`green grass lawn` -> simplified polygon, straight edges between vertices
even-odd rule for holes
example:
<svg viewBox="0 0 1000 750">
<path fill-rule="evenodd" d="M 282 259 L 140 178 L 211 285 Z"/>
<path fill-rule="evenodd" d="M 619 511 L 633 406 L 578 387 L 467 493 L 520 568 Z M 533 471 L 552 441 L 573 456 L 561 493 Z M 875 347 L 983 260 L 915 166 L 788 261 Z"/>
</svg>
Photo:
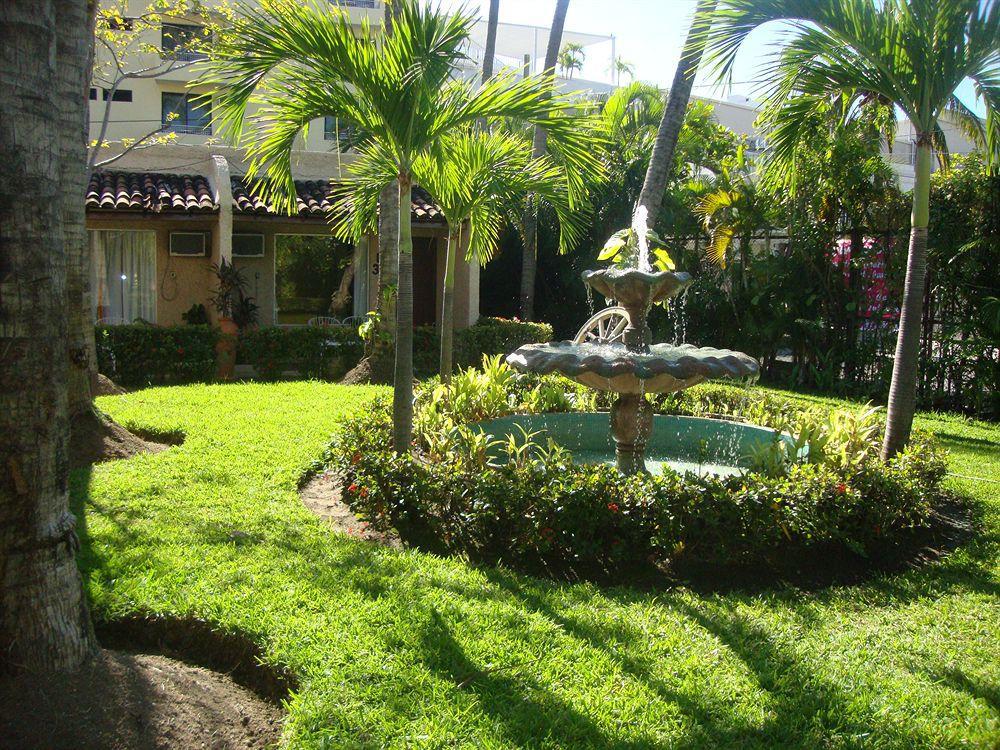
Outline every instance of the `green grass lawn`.
<svg viewBox="0 0 1000 750">
<path fill-rule="evenodd" d="M 290 747 L 359 748 L 405 747 L 678 748 L 999 747 L 1000 735 L 1000 427 L 942 415 L 921 415 L 918 425 L 935 431 L 951 452 L 952 472 L 977 479 L 951 478 L 950 487 L 973 496 L 983 530 L 940 563 L 850 586 L 807 592 L 786 588 L 763 593 L 698 594 L 683 588 L 655 592 L 550 582 L 413 551 L 394 551 L 334 534 L 299 504 L 296 480 L 321 453 L 342 418 L 374 395 L 376 389 L 309 383 L 165 387 L 99 400 L 100 406 L 129 427 L 186 434 L 185 443 L 163 453 L 100 466 L 73 479 L 84 545 L 80 558 L 96 619 L 148 612 L 199 617 L 247 634 L 260 645 L 269 661 L 292 668 L 301 685 L 290 701 L 285 737 Z"/>
</svg>

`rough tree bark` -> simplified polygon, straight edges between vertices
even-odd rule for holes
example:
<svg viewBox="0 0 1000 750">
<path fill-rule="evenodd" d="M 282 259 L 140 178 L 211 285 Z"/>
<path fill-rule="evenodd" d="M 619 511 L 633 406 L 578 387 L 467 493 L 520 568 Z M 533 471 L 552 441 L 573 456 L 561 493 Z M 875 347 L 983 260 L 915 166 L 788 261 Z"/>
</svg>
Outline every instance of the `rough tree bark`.
<svg viewBox="0 0 1000 750">
<path fill-rule="evenodd" d="M 704 44 L 700 39 L 706 18 L 715 8 L 716 0 L 699 0 L 674 77 L 657 135 L 638 203 L 646 207 L 650 225 L 654 224 L 659 213 L 667 181 L 673 161 L 673 154 L 684 120 L 693 84 L 704 50 Z"/>
<path fill-rule="evenodd" d="M 74 668 L 97 649 L 74 555 L 78 546 L 74 519 L 68 509 L 67 321 L 66 256 L 61 197 L 62 116 L 57 104 L 61 80 L 56 40 L 75 33 L 52 0 L 6 0 L 0 6 L 0 296 L 0 668 L 43 670 Z M 85 98 L 76 96 L 77 106 L 85 106 Z"/>
<path fill-rule="evenodd" d="M 530 322 L 534 317 L 534 300 L 537 265 L 537 240 L 538 206 L 533 197 L 529 195 L 523 223 L 524 226 L 520 299 L 521 318 Z M 557 0 L 552 24 L 547 45 L 544 66 L 544 74 L 554 76 L 568 7 L 570 0 Z M 546 147 L 546 138 L 544 129 L 536 125 L 533 136 L 533 155 L 537 158 L 545 154 Z"/>
<path fill-rule="evenodd" d="M 90 299 L 90 251 L 85 223 L 85 197 L 88 179 L 86 163 L 89 122 L 88 92 L 93 61 L 95 4 L 84 0 L 56 0 L 56 12 L 61 24 L 58 42 L 58 94 L 61 166 L 60 171 L 62 218 L 66 252 L 66 280 L 69 371 L 68 376 L 68 406 L 71 422 L 81 417 L 92 417 L 92 401 L 97 375 L 96 351 Z"/>
<path fill-rule="evenodd" d="M 885 435 L 882 450 L 882 457 L 887 460 L 904 447 L 909 439 L 916 405 L 916 388 L 918 372 L 921 321 L 926 280 L 929 209 L 929 195 L 932 151 L 930 134 L 918 134 L 914 187 L 912 193 L 912 214 L 907 266 L 894 362 L 887 407 Z"/>
</svg>

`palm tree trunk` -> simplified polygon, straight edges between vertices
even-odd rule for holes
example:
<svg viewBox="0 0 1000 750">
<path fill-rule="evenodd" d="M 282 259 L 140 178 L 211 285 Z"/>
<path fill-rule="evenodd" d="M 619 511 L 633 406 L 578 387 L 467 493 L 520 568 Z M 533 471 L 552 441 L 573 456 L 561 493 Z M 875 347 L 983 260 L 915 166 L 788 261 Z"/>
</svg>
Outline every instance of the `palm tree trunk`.
<svg viewBox="0 0 1000 750">
<path fill-rule="evenodd" d="M 493 74 L 496 40 L 498 22 L 499 0 L 490 0 L 487 29 L 484 50 L 484 56 L 482 70 L 482 80 L 484 83 L 491 78 Z"/>
<path fill-rule="evenodd" d="M 916 386 L 918 373 L 921 318 L 926 280 L 928 223 L 929 219 L 929 194 L 932 153 L 929 135 L 918 134 L 914 186 L 912 194 L 911 229 L 906 273 L 895 355 L 887 408 L 885 437 L 882 449 L 882 458 L 888 460 L 904 447 L 910 436 L 916 401 Z"/>
<path fill-rule="evenodd" d="M 74 33 L 51 0 L 6 0 L 0 6 L 0 243 L 5 248 L 0 278 L 0 449 L 0 671 L 21 669 L 46 670 L 72 668 L 82 663 L 96 648 L 76 560 L 75 520 L 68 510 L 68 425 L 67 402 L 66 251 L 63 238 L 60 159 L 64 121 L 57 101 L 60 95 L 57 38 Z M 78 107 L 86 101 L 77 95 Z M 83 159 L 82 143 L 77 158 Z"/>
<path fill-rule="evenodd" d="M 389 382 L 388 374 L 391 370 L 396 329 L 396 300 L 398 289 L 398 259 L 400 236 L 400 215 L 399 184 L 395 182 L 386 186 L 381 192 L 379 202 L 378 235 L 378 259 L 379 267 L 378 288 L 376 304 L 382 331 L 387 335 L 380 338 L 372 353 L 371 369 L 374 382 Z"/>
<path fill-rule="evenodd" d="M 534 319 L 534 298 L 537 267 L 537 239 L 538 211 L 537 202 L 528 196 L 524 225 L 520 303 L 521 316 L 523 320 L 530 321 Z M 545 56 L 545 74 L 554 76 L 566 15 L 568 10 L 569 0 L 557 0 Z M 544 129 L 536 125 L 533 136 L 533 154 L 536 159 L 546 152 L 546 138 Z"/>
<path fill-rule="evenodd" d="M 695 12 L 676 71 L 654 145 L 644 182 L 639 198 L 638 204 L 646 207 L 650 225 L 654 225 L 661 206 L 667 181 L 673 161 L 673 154 L 685 117 L 694 79 L 704 51 L 704 44 L 699 41 L 705 20 L 716 6 L 716 0 L 698 0 Z"/>
<path fill-rule="evenodd" d="M 453 368 L 454 310 L 454 297 L 455 271 L 457 254 L 461 251 L 461 222 L 456 226 L 450 226 L 447 240 L 446 259 L 442 298 L 442 313 L 440 335 L 441 342 L 440 359 L 440 376 L 443 382 L 449 382 Z"/>
<path fill-rule="evenodd" d="M 411 444 L 413 412 L 413 361 L 412 354 L 413 332 L 413 304 L 412 271 L 413 267 L 411 223 L 411 178 L 407 175 L 399 177 L 399 241 L 398 264 L 398 290 L 396 302 L 396 326 L 393 413 L 393 447 L 396 453 L 401 454 L 408 452 Z"/>
<path fill-rule="evenodd" d="M 378 254 L 379 272 L 376 304 L 381 330 L 384 335 L 376 338 L 369 360 L 371 382 L 388 384 L 393 366 L 396 319 L 396 298 L 398 279 L 399 225 L 400 217 L 398 183 L 390 183 L 382 189 L 379 200 L 378 237 Z M 392 34 L 394 21 L 401 11 L 397 0 L 387 0 L 384 4 L 383 33 L 387 37 Z"/>
</svg>

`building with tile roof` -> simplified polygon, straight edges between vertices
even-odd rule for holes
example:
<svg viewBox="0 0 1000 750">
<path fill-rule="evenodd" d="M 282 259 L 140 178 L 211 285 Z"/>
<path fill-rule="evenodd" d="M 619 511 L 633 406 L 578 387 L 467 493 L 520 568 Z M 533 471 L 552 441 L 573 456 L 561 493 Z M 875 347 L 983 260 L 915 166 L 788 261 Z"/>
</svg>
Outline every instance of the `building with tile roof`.
<svg viewBox="0 0 1000 750">
<path fill-rule="evenodd" d="M 209 266 L 226 258 L 240 269 L 259 308 L 259 324 L 297 325 L 318 317 L 357 319 L 375 307 L 380 269 L 375 235 L 350 244 L 334 239 L 330 222 L 337 217 L 336 191 L 355 155 L 340 148 L 338 124 L 317 120 L 291 156 L 297 193 L 297 209 L 289 216 L 270 207 L 244 178 L 247 170 L 243 152 L 219 140 L 209 109 L 194 104 L 193 96 L 212 92 L 191 89 L 193 59 L 167 59 L 168 34 L 198 30 L 193 21 L 187 26 L 175 20 L 144 33 L 146 46 L 134 52 L 134 68 L 147 68 L 166 61 L 158 75 L 123 80 L 113 92 L 96 72 L 90 100 L 91 139 L 105 138 L 85 198 L 93 261 L 91 291 L 95 320 L 113 324 L 141 320 L 162 325 L 182 324 L 184 314 L 200 304 L 213 316 L 209 300 L 215 281 Z M 440 316 L 447 225 L 442 214 L 426 191 L 415 188 L 412 200 L 414 251 L 414 319 L 417 324 L 434 324 Z M 461 328 L 478 320 L 478 265 L 458 256 L 455 320 Z M 375 0 L 337 0 L 359 25 L 364 19 L 381 24 L 383 4 Z M 353 273 L 350 304 L 331 310 L 331 299 L 345 273 Z M 128 0 L 125 24 L 148 6 L 148 0 Z M 123 148 L 151 133 L 157 135 L 132 149 Z"/>
</svg>

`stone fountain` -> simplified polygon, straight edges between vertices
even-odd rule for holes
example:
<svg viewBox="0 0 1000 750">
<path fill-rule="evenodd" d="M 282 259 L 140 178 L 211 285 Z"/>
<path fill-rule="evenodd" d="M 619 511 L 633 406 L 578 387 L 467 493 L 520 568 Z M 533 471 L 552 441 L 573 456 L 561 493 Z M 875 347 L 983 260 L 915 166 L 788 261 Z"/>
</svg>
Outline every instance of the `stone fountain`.
<svg viewBox="0 0 1000 750">
<path fill-rule="evenodd" d="M 676 296 L 692 283 L 691 275 L 683 272 L 653 270 L 649 265 L 644 214 L 639 210 L 635 225 L 638 248 L 635 267 L 585 271 L 582 276 L 584 283 L 606 298 L 615 300 L 627 310 L 629 322 L 619 343 L 577 343 L 566 341 L 524 345 L 507 357 L 507 363 L 519 371 L 543 374 L 557 372 L 594 389 L 619 394 L 610 411 L 610 428 L 615 444 L 615 458 L 618 469 L 627 474 L 645 472 L 645 450 L 653 428 L 652 408 L 644 394 L 682 391 L 709 379 L 729 378 L 754 379 L 759 373 L 759 362 L 742 352 L 689 345 L 652 344 L 647 318 L 651 305 Z"/>
</svg>

